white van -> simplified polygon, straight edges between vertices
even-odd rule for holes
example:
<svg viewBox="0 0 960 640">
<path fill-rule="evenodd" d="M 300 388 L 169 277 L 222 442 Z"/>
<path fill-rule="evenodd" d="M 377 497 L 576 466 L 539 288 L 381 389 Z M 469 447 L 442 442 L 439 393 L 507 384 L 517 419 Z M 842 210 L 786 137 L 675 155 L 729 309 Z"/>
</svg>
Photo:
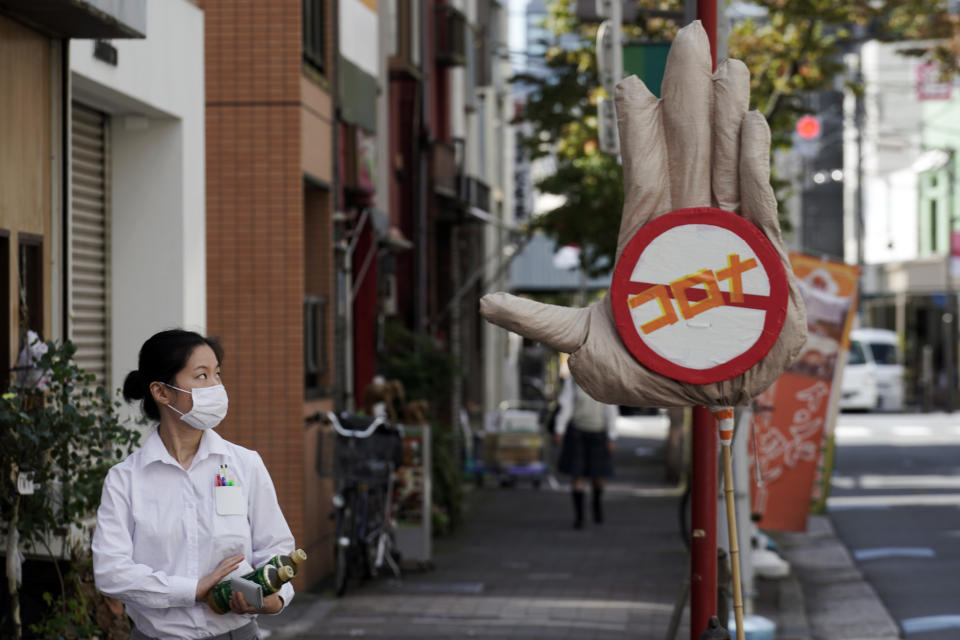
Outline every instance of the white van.
<svg viewBox="0 0 960 640">
<path fill-rule="evenodd" d="M 903 383 L 904 371 L 897 334 L 891 330 L 871 328 L 852 329 L 848 358 L 843 374 L 840 404 L 840 409 L 883 410 L 902 410 L 904 394 Z"/>
</svg>

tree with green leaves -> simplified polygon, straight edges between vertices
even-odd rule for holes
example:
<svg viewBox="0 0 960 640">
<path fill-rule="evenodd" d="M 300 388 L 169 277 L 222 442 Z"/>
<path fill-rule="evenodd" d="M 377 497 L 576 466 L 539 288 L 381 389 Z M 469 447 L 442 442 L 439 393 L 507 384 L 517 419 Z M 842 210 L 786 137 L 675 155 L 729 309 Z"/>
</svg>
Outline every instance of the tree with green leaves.
<svg viewBox="0 0 960 640">
<path fill-rule="evenodd" d="M 31 340 L 12 387 L 0 396 L 0 474 L 5 488 L 0 493 L 0 519 L 6 526 L 7 583 L 10 597 L 13 637 L 20 638 L 22 633 L 19 605 L 19 559 L 22 549 L 45 549 L 59 572 L 59 566 L 49 544 L 58 537 L 64 540 L 81 528 L 84 519 L 94 514 L 99 504 L 103 481 L 109 468 L 136 449 L 140 432 L 121 423 L 115 412 L 120 403 L 101 387 L 94 387 L 94 376 L 84 373 L 73 360 L 77 348 L 71 343 L 40 342 L 31 331 Z M 61 637 L 87 637 L 95 625 L 85 607 L 78 607 L 75 595 L 67 593 L 68 587 L 61 576 L 61 595 L 47 598 L 52 608 L 50 618 L 56 620 Z"/>
<path fill-rule="evenodd" d="M 555 158 L 556 171 L 536 183 L 540 192 L 563 196 L 563 204 L 535 219 L 534 224 L 561 245 L 581 246 L 581 266 L 589 276 L 603 275 L 613 267 L 622 196 L 622 172 L 616 158 L 598 150 L 596 104 L 603 95 L 597 71 L 595 49 L 597 24 L 582 24 L 575 18 L 575 0 L 550 0 L 545 25 L 553 35 L 543 60 L 536 60 L 540 73 L 520 73 L 514 79 L 531 90 L 515 122 L 531 123 L 529 135 L 520 135 L 520 143 L 532 160 L 548 156 Z M 757 0 L 754 4 L 764 16 L 734 23 L 728 39 L 729 56 L 743 61 L 751 71 L 751 108 L 760 110 L 769 122 L 775 149 L 789 148 L 797 117 L 807 112 L 803 99 L 809 93 L 831 88 L 844 71 L 841 55 L 866 38 L 911 41 L 908 53 L 938 60 L 945 75 L 957 72 L 960 58 L 960 16 L 949 14 L 947 0 L 876 0 L 872 2 L 817 0 Z M 633 40 L 659 41 L 672 39 L 680 25 L 664 15 L 663 10 L 683 11 L 682 0 L 638 0 L 641 9 L 637 24 L 623 26 L 624 37 Z M 781 193 L 785 183 L 774 179 L 774 188 Z"/>
</svg>

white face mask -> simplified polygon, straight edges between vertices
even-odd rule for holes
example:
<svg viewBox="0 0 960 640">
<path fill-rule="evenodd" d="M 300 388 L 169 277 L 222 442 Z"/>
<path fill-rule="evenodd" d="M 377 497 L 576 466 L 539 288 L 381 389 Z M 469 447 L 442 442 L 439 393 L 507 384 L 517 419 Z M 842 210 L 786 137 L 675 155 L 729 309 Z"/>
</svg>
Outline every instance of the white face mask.
<svg viewBox="0 0 960 640">
<path fill-rule="evenodd" d="M 226 417 L 228 406 L 228 396 L 224 386 L 220 384 L 214 386 L 196 388 L 188 390 L 164 383 L 167 386 L 182 392 L 191 394 L 193 402 L 193 408 L 184 414 L 171 405 L 166 405 L 180 415 L 182 420 L 191 426 L 199 430 L 207 430 L 215 427 Z"/>
</svg>

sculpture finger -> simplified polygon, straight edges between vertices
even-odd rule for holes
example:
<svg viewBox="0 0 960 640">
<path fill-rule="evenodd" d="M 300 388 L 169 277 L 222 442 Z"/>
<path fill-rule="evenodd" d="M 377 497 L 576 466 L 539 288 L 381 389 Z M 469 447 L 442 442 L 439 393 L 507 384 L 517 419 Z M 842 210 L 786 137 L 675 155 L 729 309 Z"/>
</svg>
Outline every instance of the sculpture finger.
<svg viewBox="0 0 960 640">
<path fill-rule="evenodd" d="M 617 84 L 615 97 L 625 185 L 623 212 L 617 246 L 617 260 L 625 244 L 631 239 L 638 229 L 655 217 L 671 210 L 667 153 L 661 116 L 660 102 L 637 76 L 630 76 Z"/>
<path fill-rule="evenodd" d="M 713 91 L 712 62 L 708 37 L 698 20 L 678 31 L 668 56 L 662 87 L 662 108 L 664 131 L 667 146 L 671 203 L 674 209 L 698 206 L 709 206 L 711 202 L 711 159 L 712 149 L 711 132 Z"/>
<path fill-rule="evenodd" d="M 713 200 L 716 207 L 729 211 L 740 212 L 740 185 L 739 172 L 741 133 L 741 125 L 749 107 L 750 87 L 750 72 L 743 62 L 732 59 L 722 61 L 713 77 L 714 93 L 712 177 Z"/>
<path fill-rule="evenodd" d="M 740 180 L 741 214 L 766 233 L 769 238 L 780 238 L 776 199 L 770 181 L 770 130 L 765 118 L 757 111 L 751 111 L 744 117 L 741 132 L 740 167 Z"/>
<path fill-rule="evenodd" d="M 589 308 L 571 308 L 546 304 L 500 292 L 483 296 L 480 301 L 480 312 L 487 321 L 531 339 L 538 341 L 553 349 L 568 353 L 576 351 L 587 338 L 589 323 Z"/>
</svg>

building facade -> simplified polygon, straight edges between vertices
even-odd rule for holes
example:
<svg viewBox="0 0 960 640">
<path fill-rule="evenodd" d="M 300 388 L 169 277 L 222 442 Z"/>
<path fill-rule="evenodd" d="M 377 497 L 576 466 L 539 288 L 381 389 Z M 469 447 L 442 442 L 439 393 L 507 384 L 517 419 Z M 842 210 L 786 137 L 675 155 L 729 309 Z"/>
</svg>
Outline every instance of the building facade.
<svg viewBox="0 0 960 640">
<path fill-rule="evenodd" d="M 142 38 L 146 30 L 146 9 L 144 0 L 121 6 L 109 3 L 50 2 L 42 6 L 26 1 L 5 2 L 0 9 L 0 141 L 0 280 L 0 356 L 8 365 L 0 369 L 0 383 L 5 389 L 10 380 L 10 369 L 24 343 L 26 330 L 32 330 L 45 339 L 61 339 L 68 334 L 69 252 L 65 243 L 70 235 L 63 218 L 70 209 L 71 158 L 70 127 L 71 113 L 69 79 L 71 38 Z"/>
<path fill-rule="evenodd" d="M 207 331 L 221 338 L 225 349 L 224 378 L 232 396 L 230 414 L 220 429 L 225 438 L 259 451 L 273 479 L 281 506 L 299 546 L 312 558 L 295 582 L 302 588 L 317 581 L 332 568 L 331 478 L 321 461 L 330 444 L 326 430 L 305 417 L 333 408 L 333 241 L 335 129 L 334 115 L 336 3 L 313 0 L 286 0 L 268 3 L 198 1 L 205 14 L 206 105 Z"/>
<path fill-rule="evenodd" d="M 66 224 L 66 334 L 77 346 L 76 362 L 111 389 L 121 388 L 126 373 L 136 367 L 139 348 L 147 337 L 171 326 L 206 332 L 206 278 L 204 76 L 204 14 L 188 0 L 146 0 L 147 37 L 139 40 L 79 40 L 72 42 L 70 60 L 69 143 L 70 147 L 69 208 Z"/>
<path fill-rule="evenodd" d="M 871 42 L 863 44 L 859 63 L 865 87 L 858 121 L 856 97 L 848 94 L 844 109 L 849 122 L 862 122 L 862 136 L 854 125 L 845 134 L 845 252 L 848 263 L 863 257 L 860 324 L 896 330 L 902 342 L 906 369 L 906 403 L 924 407 L 955 408 L 958 402 L 957 383 L 958 343 L 957 322 L 960 273 L 953 258 L 956 221 L 956 149 L 960 135 L 952 124 L 959 113 L 956 87 L 935 94 L 927 91 L 920 80 L 926 61 L 903 55 L 904 44 Z M 857 222 L 857 211 L 862 211 L 862 222 Z"/>
</svg>

